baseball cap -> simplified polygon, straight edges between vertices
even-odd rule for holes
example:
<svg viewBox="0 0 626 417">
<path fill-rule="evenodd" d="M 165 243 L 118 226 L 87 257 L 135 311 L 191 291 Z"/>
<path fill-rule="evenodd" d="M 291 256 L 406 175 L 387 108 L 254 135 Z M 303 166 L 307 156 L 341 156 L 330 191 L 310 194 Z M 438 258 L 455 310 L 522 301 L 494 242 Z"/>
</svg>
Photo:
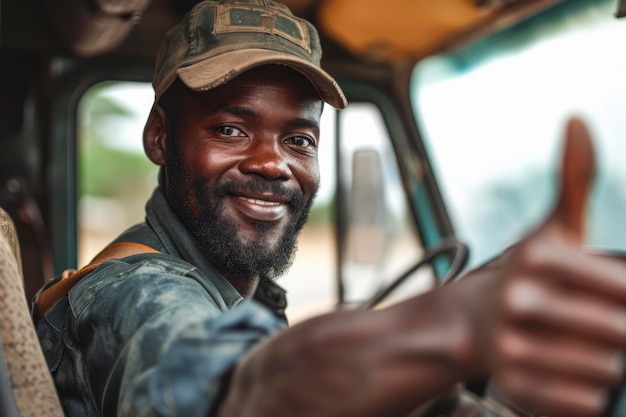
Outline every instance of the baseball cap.
<svg viewBox="0 0 626 417">
<path fill-rule="evenodd" d="M 205 91 L 223 84 L 240 74 L 254 67 L 267 64 L 285 65 L 303 74 L 312 84 L 322 100 L 339 109 L 344 108 L 348 103 L 338 83 L 320 66 L 322 52 L 319 37 L 314 26 L 305 20 L 294 16 L 287 6 L 268 0 L 223 0 L 219 1 L 203 1 L 195 5 L 179 24 L 166 33 L 157 57 L 153 83 L 156 103 L 177 77 L 189 88 L 196 91 Z"/>
</svg>

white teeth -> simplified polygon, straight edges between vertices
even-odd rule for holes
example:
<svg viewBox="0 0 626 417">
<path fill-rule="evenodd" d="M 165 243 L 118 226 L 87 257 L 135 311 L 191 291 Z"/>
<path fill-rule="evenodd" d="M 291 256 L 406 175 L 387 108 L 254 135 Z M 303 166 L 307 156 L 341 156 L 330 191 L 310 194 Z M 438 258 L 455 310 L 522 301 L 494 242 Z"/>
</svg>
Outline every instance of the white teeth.
<svg viewBox="0 0 626 417">
<path fill-rule="evenodd" d="M 243 197 L 239 197 L 246 201 L 250 202 L 254 204 L 265 206 L 277 206 L 281 203 L 255 199 Z"/>
</svg>

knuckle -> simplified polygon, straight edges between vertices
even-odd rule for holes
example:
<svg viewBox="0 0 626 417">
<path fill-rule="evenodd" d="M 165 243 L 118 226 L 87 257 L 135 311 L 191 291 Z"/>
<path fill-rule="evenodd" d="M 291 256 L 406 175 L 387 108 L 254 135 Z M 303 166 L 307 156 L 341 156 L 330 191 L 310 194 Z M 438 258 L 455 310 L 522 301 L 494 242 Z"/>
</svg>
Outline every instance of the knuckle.
<svg viewBox="0 0 626 417">
<path fill-rule="evenodd" d="M 524 265 L 527 269 L 533 270 L 541 267 L 547 263 L 550 258 L 546 255 L 550 252 L 545 249 L 546 245 L 541 242 L 533 241 L 521 246 L 518 251 L 517 258 L 518 264 Z"/>
<path fill-rule="evenodd" d="M 614 354 L 607 355 L 606 366 L 606 377 L 608 385 L 612 386 L 618 384 L 622 379 L 624 375 L 624 355 L 622 351 L 618 351 L 613 353 Z"/>
<path fill-rule="evenodd" d="M 536 315 L 541 308 L 544 302 L 542 300 L 544 297 L 540 288 L 534 283 L 526 279 L 521 278 L 510 283 L 504 290 L 503 299 L 504 304 L 503 311 L 508 317 L 514 319 L 530 317 Z"/>
<path fill-rule="evenodd" d="M 530 352 L 528 344 L 523 338 L 510 331 L 502 331 L 497 339 L 496 346 L 496 351 L 499 358 L 499 362 L 504 366 L 513 367 L 526 362 Z"/>
<path fill-rule="evenodd" d="M 607 392 L 603 389 L 597 389 L 593 390 L 589 390 L 587 397 L 581 395 L 581 402 L 579 406 L 581 410 L 584 410 L 585 414 L 591 415 L 593 416 L 598 415 L 602 412 L 606 405 L 608 401 L 608 397 Z"/>
</svg>

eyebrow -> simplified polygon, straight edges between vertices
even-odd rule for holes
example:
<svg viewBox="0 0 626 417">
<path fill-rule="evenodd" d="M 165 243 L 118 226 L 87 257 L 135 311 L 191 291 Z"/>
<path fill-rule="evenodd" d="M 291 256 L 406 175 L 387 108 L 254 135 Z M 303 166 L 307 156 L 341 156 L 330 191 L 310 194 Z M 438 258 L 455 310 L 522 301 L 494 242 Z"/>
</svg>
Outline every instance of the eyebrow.
<svg viewBox="0 0 626 417">
<path fill-rule="evenodd" d="M 242 106 L 221 106 L 216 109 L 215 112 L 226 113 L 242 116 L 257 116 L 258 114 L 250 108 Z"/>
<path fill-rule="evenodd" d="M 257 112 L 247 107 L 241 106 L 223 106 L 217 108 L 215 112 L 218 113 L 227 113 L 240 116 L 250 116 L 255 117 L 259 116 Z M 317 120 L 305 118 L 295 118 L 287 122 L 289 126 L 296 128 L 299 127 L 311 128 L 316 129 L 318 132 L 320 128 L 319 123 Z"/>
<path fill-rule="evenodd" d="M 298 127 L 302 127 L 316 129 L 318 132 L 320 128 L 318 121 L 311 119 L 301 118 L 297 118 L 289 121 L 288 122 L 289 125 L 296 128 Z"/>
</svg>

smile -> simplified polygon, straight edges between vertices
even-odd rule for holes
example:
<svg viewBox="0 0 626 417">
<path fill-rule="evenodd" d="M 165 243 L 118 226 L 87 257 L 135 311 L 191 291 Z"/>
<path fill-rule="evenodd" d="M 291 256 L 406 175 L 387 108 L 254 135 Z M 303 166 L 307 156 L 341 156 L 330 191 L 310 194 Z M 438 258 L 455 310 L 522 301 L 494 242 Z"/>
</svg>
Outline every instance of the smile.
<svg viewBox="0 0 626 417">
<path fill-rule="evenodd" d="M 277 206 L 281 204 L 281 203 L 273 201 L 269 201 L 244 197 L 238 197 L 241 199 L 250 202 L 250 203 L 259 205 L 264 206 Z"/>
<path fill-rule="evenodd" d="M 289 212 L 289 202 L 275 201 L 279 199 L 277 196 L 274 200 L 269 200 L 247 196 L 242 196 L 240 195 L 230 200 L 232 205 L 231 207 L 243 217 L 254 221 L 269 222 L 274 222 L 284 218 Z M 275 197 L 268 196 L 268 198 L 273 198 Z"/>
</svg>

